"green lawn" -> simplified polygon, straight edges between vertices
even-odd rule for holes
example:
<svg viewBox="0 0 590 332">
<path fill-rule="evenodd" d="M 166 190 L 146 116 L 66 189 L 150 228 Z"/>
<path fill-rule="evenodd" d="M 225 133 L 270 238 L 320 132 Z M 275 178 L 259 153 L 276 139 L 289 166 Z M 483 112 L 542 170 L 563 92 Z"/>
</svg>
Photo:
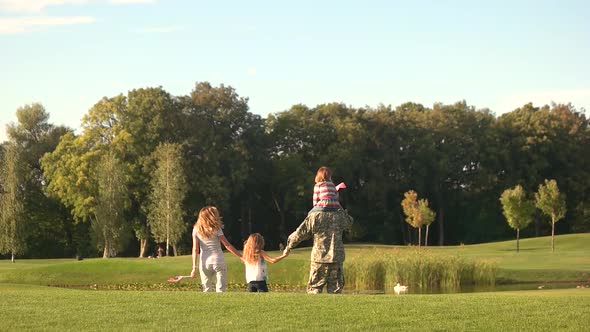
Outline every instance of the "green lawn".
<svg viewBox="0 0 590 332">
<path fill-rule="evenodd" d="M 310 295 L 299 293 L 269 293 L 265 294 L 232 292 L 222 294 L 193 292 L 137 291 L 100 291 L 53 288 L 41 286 L 0 284 L 2 321 L 2 330 L 134 330 L 194 330 L 217 331 L 271 330 L 296 331 L 336 330 L 347 331 L 513 331 L 517 330 L 536 331 L 585 331 L 590 325 L 590 289 L 582 289 L 431 295 Z"/>
<path fill-rule="evenodd" d="M 277 290 L 303 290 L 309 267 L 309 248 L 296 249 L 285 261 L 268 265 L 272 292 L 267 294 L 251 294 L 239 291 L 220 294 L 199 293 L 198 278 L 169 285 L 165 280 L 170 276 L 188 273 L 191 265 L 190 256 L 168 257 L 157 259 L 122 258 L 108 259 L 95 258 L 78 261 L 72 259 L 0 261 L 1 331 L 28 330 L 255 330 L 395 331 L 508 331 L 521 330 L 548 331 L 585 331 L 590 325 L 590 288 L 571 289 L 425 295 L 325 295 L 313 296 L 300 292 L 277 292 Z M 514 241 L 465 246 L 433 247 L 424 250 L 477 258 L 494 259 L 498 265 L 498 277 L 504 280 L 542 282 L 574 280 L 582 284 L 590 284 L 590 233 L 557 236 L 555 253 L 551 254 L 548 237 L 522 240 L 520 253 L 516 255 Z M 416 248 L 363 244 L 348 244 L 347 256 L 373 255 L 384 250 L 396 253 Z M 243 290 L 243 266 L 235 257 L 227 255 L 229 280 L 233 289 Z"/>
<path fill-rule="evenodd" d="M 181 285 L 167 285 L 165 281 L 170 276 L 189 273 L 191 265 L 190 255 L 175 257 L 166 257 L 159 259 L 121 258 L 107 259 L 97 258 L 78 261 L 71 259 L 39 260 L 17 260 L 16 264 L 7 260 L 0 260 L 0 283 L 70 286 L 86 286 L 90 285 L 109 286 L 141 287 L 147 285 L 152 288 L 197 286 L 198 280 L 181 281 Z M 570 234 L 556 237 L 556 253 L 550 253 L 550 237 L 533 238 L 521 240 L 521 252 L 517 254 L 515 250 L 515 241 L 499 242 L 475 245 L 422 248 L 434 252 L 441 252 L 475 258 L 484 258 L 496 260 L 498 267 L 498 280 L 516 282 L 561 282 L 565 281 L 590 282 L 590 234 Z M 276 264 L 269 264 L 269 281 L 275 288 L 300 289 L 304 287 L 308 275 L 310 248 L 295 249 L 288 258 Z M 375 254 L 375 249 L 396 251 L 416 250 L 410 247 L 363 244 L 347 244 L 346 249 L 348 256 Z M 243 284 L 243 266 L 233 255 L 227 254 L 228 272 L 228 282 L 236 288 Z M 278 255 L 277 251 L 270 255 Z"/>
</svg>

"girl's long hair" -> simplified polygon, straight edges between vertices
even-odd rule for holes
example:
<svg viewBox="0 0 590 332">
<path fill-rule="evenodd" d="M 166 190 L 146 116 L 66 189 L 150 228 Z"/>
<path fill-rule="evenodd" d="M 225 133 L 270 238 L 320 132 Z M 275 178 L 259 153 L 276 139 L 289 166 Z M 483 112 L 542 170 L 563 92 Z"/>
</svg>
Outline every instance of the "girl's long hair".
<svg viewBox="0 0 590 332">
<path fill-rule="evenodd" d="M 205 238 L 210 238 L 216 235 L 219 229 L 223 227 L 222 221 L 217 208 L 213 206 L 206 206 L 201 209 L 199 213 L 198 218 L 194 226 L 196 229 L 198 234 L 202 235 Z"/>
<path fill-rule="evenodd" d="M 315 183 L 321 182 L 332 181 L 332 174 L 331 170 L 327 167 L 325 166 L 321 166 L 316 173 L 315 179 Z"/>
<path fill-rule="evenodd" d="M 252 233 L 248 238 L 244 245 L 242 258 L 245 262 L 250 263 L 254 263 L 260 259 L 260 253 L 263 249 L 265 244 L 264 239 L 259 233 Z"/>
</svg>

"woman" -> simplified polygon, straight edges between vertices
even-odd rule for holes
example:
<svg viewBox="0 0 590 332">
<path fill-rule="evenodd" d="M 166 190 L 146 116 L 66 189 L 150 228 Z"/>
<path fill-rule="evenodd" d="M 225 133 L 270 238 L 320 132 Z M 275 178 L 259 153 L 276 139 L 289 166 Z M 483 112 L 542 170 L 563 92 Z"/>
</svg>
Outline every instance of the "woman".
<svg viewBox="0 0 590 332">
<path fill-rule="evenodd" d="M 226 279 L 227 269 L 223 252 L 221 247 L 221 243 L 233 254 L 239 258 L 241 258 L 240 254 L 227 240 L 222 231 L 223 225 L 217 208 L 212 206 L 206 206 L 200 210 L 197 221 L 193 228 L 192 236 L 193 240 L 192 261 L 193 264 L 191 273 L 191 277 L 195 277 L 197 265 L 197 255 L 200 259 L 199 270 L 203 292 L 213 292 L 212 283 L 214 276 L 216 281 L 216 292 L 224 292 L 227 284 Z"/>
</svg>

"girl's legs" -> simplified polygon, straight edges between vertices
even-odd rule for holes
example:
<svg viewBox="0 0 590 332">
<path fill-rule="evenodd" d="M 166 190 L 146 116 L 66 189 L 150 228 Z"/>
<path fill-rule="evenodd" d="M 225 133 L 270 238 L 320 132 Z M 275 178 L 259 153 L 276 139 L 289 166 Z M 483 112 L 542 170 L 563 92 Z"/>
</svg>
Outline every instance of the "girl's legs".
<svg viewBox="0 0 590 332">
<path fill-rule="evenodd" d="M 202 288 L 203 292 L 211 292 L 213 291 L 212 284 L 213 278 L 215 274 L 215 272 L 213 268 L 214 265 L 209 264 L 207 265 L 202 264 L 204 265 L 200 265 L 199 269 L 201 281 Z"/>
<path fill-rule="evenodd" d="M 268 292 L 268 288 L 266 282 L 267 281 L 252 281 L 248 283 L 248 285 L 247 290 L 250 292 Z"/>
<path fill-rule="evenodd" d="M 226 289 L 227 284 L 226 280 L 226 276 L 227 270 L 226 265 L 212 265 L 216 275 L 216 291 L 219 292 L 224 292 Z"/>
</svg>

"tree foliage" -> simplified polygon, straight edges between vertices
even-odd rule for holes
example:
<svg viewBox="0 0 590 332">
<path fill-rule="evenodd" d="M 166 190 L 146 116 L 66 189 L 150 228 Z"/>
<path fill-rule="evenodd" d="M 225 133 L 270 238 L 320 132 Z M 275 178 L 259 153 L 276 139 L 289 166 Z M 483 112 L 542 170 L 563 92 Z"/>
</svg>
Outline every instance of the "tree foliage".
<svg viewBox="0 0 590 332">
<path fill-rule="evenodd" d="M 520 230 L 528 226 L 532 221 L 534 210 L 534 205 L 532 201 L 528 200 L 522 186 L 518 185 L 513 188 L 505 190 L 500 197 L 500 201 L 502 205 L 502 211 L 507 221 L 509 226 L 517 231 L 517 252 L 519 252 L 519 246 Z"/>
<path fill-rule="evenodd" d="M 97 190 L 95 211 L 91 217 L 92 227 L 98 249 L 102 249 L 104 258 L 116 256 L 118 251 L 123 250 L 130 235 L 129 225 L 125 222 L 124 211 L 128 205 L 129 201 L 124 169 L 121 163 L 113 152 L 109 152 L 102 156 L 100 160 L 100 167 L 97 168 L 96 179 L 98 186 Z"/>
<path fill-rule="evenodd" d="M 534 226 L 518 230 L 526 236 L 539 236 L 553 232 L 589 231 L 590 197 L 590 126 L 585 114 L 569 104 L 525 105 L 496 117 L 489 109 L 478 109 L 464 101 L 430 106 L 409 102 L 396 106 L 354 107 L 339 103 L 328 103 L 312 106 L 297 104 L 270 114 L 264 119 L 250 111 L 247 98 L 239 95 L 234 87 L 198 82 L 188 94 L 173 96 L 161 87 L 148 87 L 101 99 L 84 115 L 79 132 L 51 125 L 46 110 L 39 104 L 27 105 L 17 110 L 19 122 L 8 129 L 9 135 L 21 149 L 25 167 L 24 209 L 27 220 L 36 222 L 27 235 L 32 257 L 48 251 L 50 237 L 58 239 L 59 255 L 68 255 L 91 243 L 87 234 L 99 206 L 99 173 L 102 158 L 111 152 L 116 157 L 127 188 L 129 201 L 122 213 L 122 221 L 134 241 L 117 253 L 125 255 L 140 255 L 158 240 L 148 223 L 156 166 L 155 151 L 161 144 L 179 145 L 187 191 L 180 205 L 184 233 L 201 207 L 207 204 L 217 205 L 224 216 L 225 234 L 232 243 L 241 243 L 252 232 L 264 233 L 269 248 L 276 247 L 302 220 L 310 209 L 314 174 L 318 167 L 326 165 L 332 168 L 335 182 L 345 181 L 347 189 L 340 193 L 341 203 L 356 218 L 351 240 L 402 244 L 415 243 L 416 231 L 406 220 L 403 206 L 398 203 L 411 188 L 429 198 L 428 204 L 437 222 L 431 230 L 426 225 L 426 243 L 451 244 L 493 241 L 512 237 L 512 228 L 503 220 L 502 207 L 498 198 L 505 188 L 520 184 L 524 191 L 534 191 L 543 179 L 555 178 L 567 196 L 564 201 L 570 208 L 561 224 L 542 223 L 537 215 L 533 219 Z M 181 236 L 177 244 L 181 247 L 190 247 L 190 236 Z"/>
<path fill-rule="evenodd" d="M 11 253 L 13 262 L 15 256 L 23 253 L 26 249 L 26 220 L 23 203 L 24 194 L 23 187 L 23 166 L 18 146 L 13 144 L 9 144 L 4 147 L 2 162 L 0 165 L 0 213 L 0 253 Z"/>
<path fill-rule="evenodd" d="M 180 241 L 187 228 L 184 221 L 183 203 L 185 198 L 187 189 L 184 169 L 182 165 L 182 153 L 179 145 L 175 144 L 161 144 L 156 150 L 153 157 L 156 161 L 156 167 L 152 174 L 151 191 L 149 198 L 150 202 L 150 206 L 148 216 L 148 224 L 151 230 L 152 235 L 157 242 L 166 242 L 166 255 L 169 255 L 169 244 L 174 245 Z"/>
<path fill-rule="evenodd" d="M 566 202 L 565 195 L 560 193 L 556 180 L 547 180 L 546 178 L 544 184 L 540 184 L 538 190 L 535 194 L 535 204 L 544 214 L 550 217 L 551 227 L 551 247 L 553 253 L 554 251 L 554 243 L 555 223 L 565 217 L 566 211 Z"/>
</svg>

